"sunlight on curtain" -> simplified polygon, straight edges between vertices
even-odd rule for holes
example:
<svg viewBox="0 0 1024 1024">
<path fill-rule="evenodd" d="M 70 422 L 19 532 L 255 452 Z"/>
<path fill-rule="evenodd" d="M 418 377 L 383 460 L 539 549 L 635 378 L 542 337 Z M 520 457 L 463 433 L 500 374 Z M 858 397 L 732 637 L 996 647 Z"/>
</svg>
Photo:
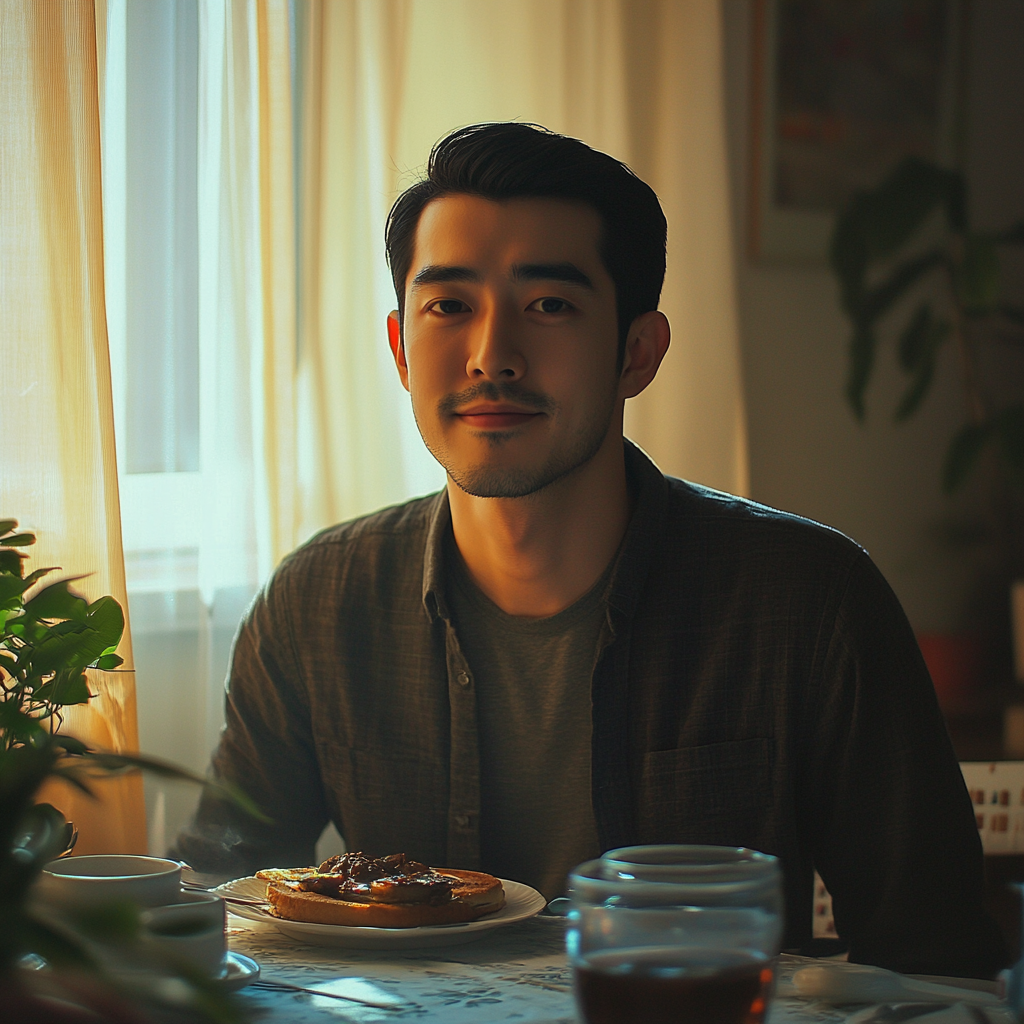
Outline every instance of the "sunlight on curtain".
<svg viewBox="0 0 1024 1024">
<path fill-rule="evenodd" d="M 666 472 L 741 495 L 749 495 L 749 467 L 729 201 L 721 4 L 716 0 L 624 2 L 622 43 L 628 56 L 632 167 L 657 190 L 668 220 L 668 264 L 661 306 L 673 326 L 673 343 L 657 378 L 641 398 L 627 404 L 626 432 L 650 452 Z"/>
<path fill-rule="evenodd" d="M 261 581 L 296 542 L 295 429 L 294 425 L 295 323 L 294 202 L 292 172 L 292 122 L 289 14 L 287 0 L 232 1 L 200 2 L 199 141 L 199 326 L 200 452 L 203 529 L 199 545 L 199 590 L 209 606 L 217 590 Z"/>
<path fill-rule="evenodd" d="M 127 610 L 121 540 L 104 301 L 96 44 L 93 3 L 0 3 L 0 272 L 3 399 L 0 403 L 0 433 L 4 447 L 0 468 L 3 512 L 38 534 L 31 565 L 61 565 L 67 575 L 89 573 L 75 585 L 90 599 L 111 593 Z M 146 838 L 141 779 L 128 778 L 102 783 L 102 800 L 95 803 L 66 788 L 48 788 L 45 797 L 59 806 L 80 828 L 77 852 L 145 852 Z M 131 640 L 127 628 L 119 652 L 126 661 L 120 672 L 90 673 L 91 688 L 98 696 L 87 706 L 69 710 L 64 730 L 90 743 L 120 752 L 138 749 Z"/>
<path fill-rule="evenodd" d="M 398 379 L 386 342 L 385 319 L 396 303 L 384 256 L 383 228 L 398 180 L 393 156 L 398 118 L 394 68 L 401 65 L 409 5 L 398 0 L 347 0 L 343 3 L 301 5 L 298 48 L 302 87 L 301 184 L 299 422 L 300 479 L 303 538 L 333 523 L 443 487 L 445 474 L 424 449 L 415 426 L 408 398 Z"/>
</svg>

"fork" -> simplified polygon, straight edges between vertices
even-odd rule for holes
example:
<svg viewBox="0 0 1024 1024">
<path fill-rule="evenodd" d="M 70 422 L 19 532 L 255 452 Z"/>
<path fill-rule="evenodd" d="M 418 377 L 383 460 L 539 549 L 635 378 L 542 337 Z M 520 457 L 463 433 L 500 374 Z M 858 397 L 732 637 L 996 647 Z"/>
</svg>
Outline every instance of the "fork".
<svg viewBox="0 0 1024 1024">
<path fill-rule="evenodd" d="M 218 893 L 213 893 L 219 896 L 227 903 L 253 907 L 265 911 L 269 910 L 270 904 L 265 900 Z M 185 882 L 181 882 L 182 888 L 188 891 L 209 892 L 214 891 L 197 883 Z"/>
</svg>

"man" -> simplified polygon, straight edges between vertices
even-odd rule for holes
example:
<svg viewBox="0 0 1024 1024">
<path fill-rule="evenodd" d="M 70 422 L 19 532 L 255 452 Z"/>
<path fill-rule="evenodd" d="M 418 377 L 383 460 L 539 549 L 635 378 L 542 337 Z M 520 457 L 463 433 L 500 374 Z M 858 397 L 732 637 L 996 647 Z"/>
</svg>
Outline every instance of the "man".
<svg viewBox="0 0 1024 1024">
<path fill-rule="evenodd" d="M 213 767 L 260 801 L 275 823 L 263 826 L 206 802 L 179 844 L 181 854 L 197 866 L 235 871 L 312 862 L 315 839 L 330 818 L 353 850 L 408 853 L 429 863 L 487 870 L 559 894 L 570 866 L 616 845 L 671 842 L 743 845 L 780 855 L 785 873 L 787 946 L 800 947 L 811 937 L 812 872 L 816 866 L 833 894 L 835 921 L 854 958 L 906 971 L 985 975 L 1001 966 L 1001 945 L 981 908 L 981 851 L 969 801 L 912 633 L 891 591 L 860 547 L 828 528 L 662 475 L 622 434 L 623 404 L 651 383 L 669 343 L 669 325 L 657 307 L 665 266 L 665 221 L 654 193 L 618 162 L 577 142 L 524 124 L 496 124 L 458 130 L 434 148 L 426 179 L 401 195 L 388 220 L 387 245 L 399 305 L 388 321 L 389 342 L 424 441 L 449 475 L 445 491 L 325 531 L 285 560 L 248 615 L 236 642 L 228 690 L 227 725 Z"/>
</svg>

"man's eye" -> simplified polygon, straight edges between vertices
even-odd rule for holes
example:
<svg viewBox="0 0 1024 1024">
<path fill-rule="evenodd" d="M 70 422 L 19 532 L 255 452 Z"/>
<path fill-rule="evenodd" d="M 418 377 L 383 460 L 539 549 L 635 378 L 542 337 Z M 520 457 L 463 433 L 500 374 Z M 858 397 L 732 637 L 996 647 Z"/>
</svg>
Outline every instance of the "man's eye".
<svg viewBox="0 0 1024 1024">
<path fill-rule="evenodd" d="M 468 306 L 459 300 L 451 299 L 442 299 L 432 304 L 431 310 L 443 314 L 450 315 L 468 311 Z"/>
<path fill-rule="evenodd" d="M 531 307 L 541 312 L 546 313 L 553 314 L 565 312 L 571 308 L 568 302 L 558 298 L 550 297 L 546 297 L 535 301 Z"/>
</svg>

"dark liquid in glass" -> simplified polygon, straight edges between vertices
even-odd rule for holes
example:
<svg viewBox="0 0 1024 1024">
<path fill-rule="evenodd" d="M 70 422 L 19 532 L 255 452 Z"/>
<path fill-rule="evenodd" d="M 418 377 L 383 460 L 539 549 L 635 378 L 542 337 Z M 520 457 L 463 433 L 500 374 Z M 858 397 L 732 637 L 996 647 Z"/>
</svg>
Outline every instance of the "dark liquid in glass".
<svg viewBox="0 0 1024 1024">
<path fill-rule="evenodd" d="M 763 1024 L 773 983 L 772 960 L 730 950 L 721 951 L 650 947 L 606 951 L 589 955 L 577 964 L 574 973 L 576 1000 L 583 1018 L 589 1024 Z"/>
</svg>

